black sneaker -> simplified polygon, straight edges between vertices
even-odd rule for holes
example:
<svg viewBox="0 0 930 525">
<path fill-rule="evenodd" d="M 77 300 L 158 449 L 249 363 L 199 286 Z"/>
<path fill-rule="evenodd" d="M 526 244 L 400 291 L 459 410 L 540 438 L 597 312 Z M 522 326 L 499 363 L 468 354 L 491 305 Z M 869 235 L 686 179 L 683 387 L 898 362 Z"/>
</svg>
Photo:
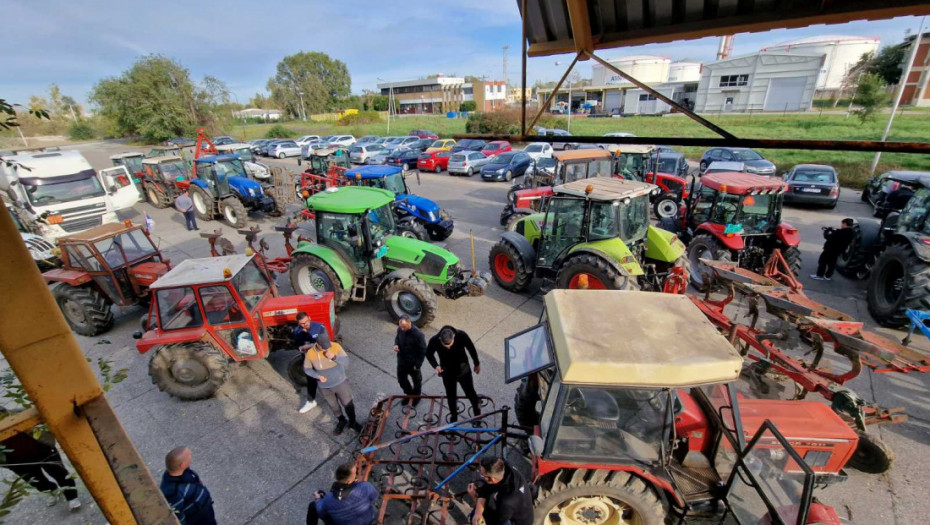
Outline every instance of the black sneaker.
<svg viewBox="0 0 930 525">
<path fill-rule="evenodd" d="M 334 431 L 334 435 L 341 435 L 344 431 L 347 425 L 348 425 L 348 421 L 344 418 L 339 420 Z"/>
<path fill-rule="evenodd" d="M 357 433 L 359 433 L 362 429 L 363 428 L 361 424 L 356 421 L 354 421 L 348 424 L 350 429 Z"/>
</svg>

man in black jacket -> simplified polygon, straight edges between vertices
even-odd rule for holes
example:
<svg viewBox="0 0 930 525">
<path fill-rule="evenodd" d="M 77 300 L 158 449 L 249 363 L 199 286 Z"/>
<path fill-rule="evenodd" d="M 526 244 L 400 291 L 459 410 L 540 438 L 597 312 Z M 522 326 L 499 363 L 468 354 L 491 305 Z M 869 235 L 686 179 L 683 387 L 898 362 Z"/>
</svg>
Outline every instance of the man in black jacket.
<svg viewBox="0 0 930 525">
<path fill-rule="evenodd" d="M 397 356 L 397 378 L 400 386 L 405 395 L 412 396 L 421 396 L 422 376 L 421 368 L 426 354 L 426 342 L 424 334 L 414 325 L 408 316 L 404 315 L 398 321 L 398 327 L 395 338 L 393 349 Z M 419 398 L 412 400 L 412 406 L 416 406 L 419 402 Z"/>
<path fill-rule="evenodd" d="M 851 218 L 846 218 L 841 221 L 841 229 L 825 228 L 823 235 L 826 240 L 821 254 L 818 261 L 818 266 L 816 274 L 811 274 L 810 278 L 816 280 L 821 280 L 830 281 L 835 268 L 838 257 L 848 248 L 854 237 L 855 233 L 852 228 L 856 222 Z"/>
<path fill-rule="evenodd" d="M 427 346 L 426 358 L 442 379 L 446 392 L 452 422 L 458 421 L 457 386 L 461 385 L 464 393 L 471 403 L 475 415 L 480 414 L 480 401 L 474 387 L 473 378 L 466 351 L 470 355 L 474 366 L 474 374 L 480 374 L 480 364 L 476 348 L 467 333 L 447 325 L 442 328 L 440 332 L 431 338 Z M 439 361 L 436 360 L 435 354 L 439 354 Z"/>
<path fill-rule="evenodd" d="M 523 478 L 521 474 L 499 457 L 491 456 L 480 459 L 480 472 L 485 483 L 468 485 L 468 492 L 475 503 L 475 509 L 470 519 L 470 525 L 479 525 L 482 518 L 487 525 L 533 525 L 533 508 L 531 487 Z"/>
</svg>

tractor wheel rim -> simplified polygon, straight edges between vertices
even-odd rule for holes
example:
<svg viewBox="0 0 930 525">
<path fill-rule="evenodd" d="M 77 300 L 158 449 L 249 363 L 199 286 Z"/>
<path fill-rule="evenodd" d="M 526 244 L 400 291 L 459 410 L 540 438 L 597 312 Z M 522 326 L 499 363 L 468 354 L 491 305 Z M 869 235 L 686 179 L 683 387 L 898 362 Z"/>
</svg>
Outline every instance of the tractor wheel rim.
<svg viewBox="0 0 930 525">
<path fill-rule="evenodd" d="M 893 263 L 885 266 L 882 277 L 884 278 L 879 282 L 884 282 L 883 291 L 883 297 L 888 304 L 892 305 L 896 302 L 903 292 L 905 285 L 904 267 L 897 263 Z"/>
<path fill-rule="evenodd" d="M 193 202 L 196 209 L 200 214 L 205 215 L 207 210 L 206 211 L 206 206 L 202 196 L 201 196 L 199 192 L 193 192 Z"/>
<path fill-rule="evenodd" d="M 83 324 L 86 320 L 83 308 L 77 302 L 70 299 L 64 299 L 61 303 L 61 309 L 67 319 L 71 321 L 75 324 Z"/>
<path fill-rule="evenodd" d="M 152 204 L 154 204 L 158 203 L 158 198 L 156 193 L 155 190 L 150 188 L 148 192 L 149 199 Z"/>
<path fill-rule="evenodd" d="M 607 288 L 606 284 L 601 279 L 594 275 L 586 272 L 580 272 L 574 275 L 573 275 L 569 282 L 569 289 L 577 289 L 581 288 L 581 284 L 582 276 L 586 276 L 588 281 L 587 289 L 597 289 L 606 290 Z"/>
<path fill-rule="evenodd" d="M 174 362 L 171 367 L 171 373 L 173 378 L 180 383 L 188 385 L 196 385 L 204 383 L 209 378 L 209 372 L 205 366 L 198 361 L 191 359 L 182 359 Z"/>
<path fill-rule="evenodd" d="M 662 200 L 657 207 L 657 213 L 660 218 L 665 218 L 672 217 L 675 213 L 677 209 L 677 205 L 674 201 L 668 200 Z"/>
<path fill-rule="evenodd" d="M 238 219 L 236 211 L 232 206 L 224 206 L 224 214 L 228 222 L 233 224 L 237 223 Z"/>
<path fill-rule="evenodd" d="M 318 269 L 314 269 L 302 268 L 298 273 L 298 278 L 299 282 L 304 283 L 309 290 L 307 293 L 318 293 L 332 291 L 333 289 L 331 281 L 325 273 Z"/>
<path fill-rule="evenodd" d="M 507 255 L 503 253 L 500 253 L 495 256 L 494 263 L 495 271 L 500 279 L 508 283 L 513 281 L 516 275 L 516 271 L 512 259 Z"/>
<path fill-rule="evenodd" d="M 402 230 L 400 234 L 401 237 L 409 238 L 413 238 L 414 239 L 418 238 L 413 231 L 409 230 Z"/>
<path fill-rule="evenodd" d="M 415 321 L 419 320 L 423 312 L 423 308 L 419 299 L 413 293 L 402 291 L 394 294 L 391 298 L 392 307 L 395 311 L 406 315 L 410 317 L 411 321 Z"/>
<path fill-rule="evenodd" d="M 587 496 L 574 498 L 561 504 L 552 510 L 549 514 L 558 514 L 562 524 L 573 525 L 618 525 L 635 524 L 639 525 L 643 523 L 642 517 L 631 507 L 617 500 L 604 496 Z M 544 520 L 547 525 L 552 525 L 551 517 Z"/>
</svg>

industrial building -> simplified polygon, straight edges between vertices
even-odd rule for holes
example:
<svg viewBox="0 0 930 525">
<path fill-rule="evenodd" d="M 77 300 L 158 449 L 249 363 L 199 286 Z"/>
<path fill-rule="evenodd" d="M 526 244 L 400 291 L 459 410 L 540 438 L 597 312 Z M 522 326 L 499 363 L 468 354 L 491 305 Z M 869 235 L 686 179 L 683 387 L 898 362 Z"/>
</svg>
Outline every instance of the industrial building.
<svg viewBox="0 0 930 525">
<path fill-rule="evenodd" d="M 824 61 L 816 85 L 816 96 L 821 97 L 835 96 L 843 87 L 843 81 L 850 70 L 860 59 L 865 54 L 871 54 L 877 52 L 881 39 L 869 37 L 836 35 L 824 35 L 793 40 L 772 46 L 764 47 L 760 51 L 764 53 L 786 54 L 807 56 L 818 55 L 824 55 Z"/>
<path fill-rule="evenodd" d="M 761 52 L 754 54 L 736 57 L 704 65 L 700 82 L 696 94 L 695 110 L 699 112 L 795 111 L 809 110 L 812 103 L 825 58 L 824 54 L 808 55 Z"/>
<path fill-rule="evenodd" d="M 930 31 L 922 34 L 909 76 L 906 80 L 902 93 L 902 104 L 914 106 L 930 106 L 930 70 Z M 905 43 L 912 45 L 916 35 L 912 35 L 905 39 Z"/>
<path fill-rule="evenodd" d="M 459 110 L 463 101 L 475 101 L 477 111 L 493 111 L 505 108 L 507 96 L 507 87 L 505 81 L 486 81 L 466 82 L 463 77 L 447 77 L 440 74 L 429 78 L 377 84 L 380 92 L 383 96 L 393 96 L 395 109 L 398 114 L 440 114 Z"/>
</svg>

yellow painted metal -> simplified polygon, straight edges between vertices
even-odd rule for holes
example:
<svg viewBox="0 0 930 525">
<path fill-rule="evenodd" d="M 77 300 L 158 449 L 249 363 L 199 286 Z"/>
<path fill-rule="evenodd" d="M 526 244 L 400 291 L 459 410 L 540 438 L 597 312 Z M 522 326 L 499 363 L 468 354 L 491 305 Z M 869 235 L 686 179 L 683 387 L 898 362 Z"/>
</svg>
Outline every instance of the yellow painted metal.
<svg viewBox="0 0 930 525">
<path fill-rule="evenodd" d="M 17 434 L 31 429 L 42 422 L 41 417 L 37 409 L 33 407 L 22 412 L 17 413 L 0 420 L 0 442 Z"/>
<path fill-rule="evenodd" d="M 52 432 L 110 523 L 116 525 L 131 524 L 178 523 L 143 463 L 131 467 L 143 470 L 148 483 L 131 489 L 145 491 L 149 497 L 162 501 L 160 512 L 138 521 L 113 471 L 126 471 L 127 465 L 110 465 L 98 439 L 81 408 L 92 401 L 98 407 L 102 402 L 111 413 L 101 387 L 27 250 L 9 214 L 3 213 L 0 217 L 0 296 L 0 349 L 44 421 Z M 132 444 L 121 427 L 115 430 L 123 436 L 108 445 L 133 449 Z"/>
</svg>

